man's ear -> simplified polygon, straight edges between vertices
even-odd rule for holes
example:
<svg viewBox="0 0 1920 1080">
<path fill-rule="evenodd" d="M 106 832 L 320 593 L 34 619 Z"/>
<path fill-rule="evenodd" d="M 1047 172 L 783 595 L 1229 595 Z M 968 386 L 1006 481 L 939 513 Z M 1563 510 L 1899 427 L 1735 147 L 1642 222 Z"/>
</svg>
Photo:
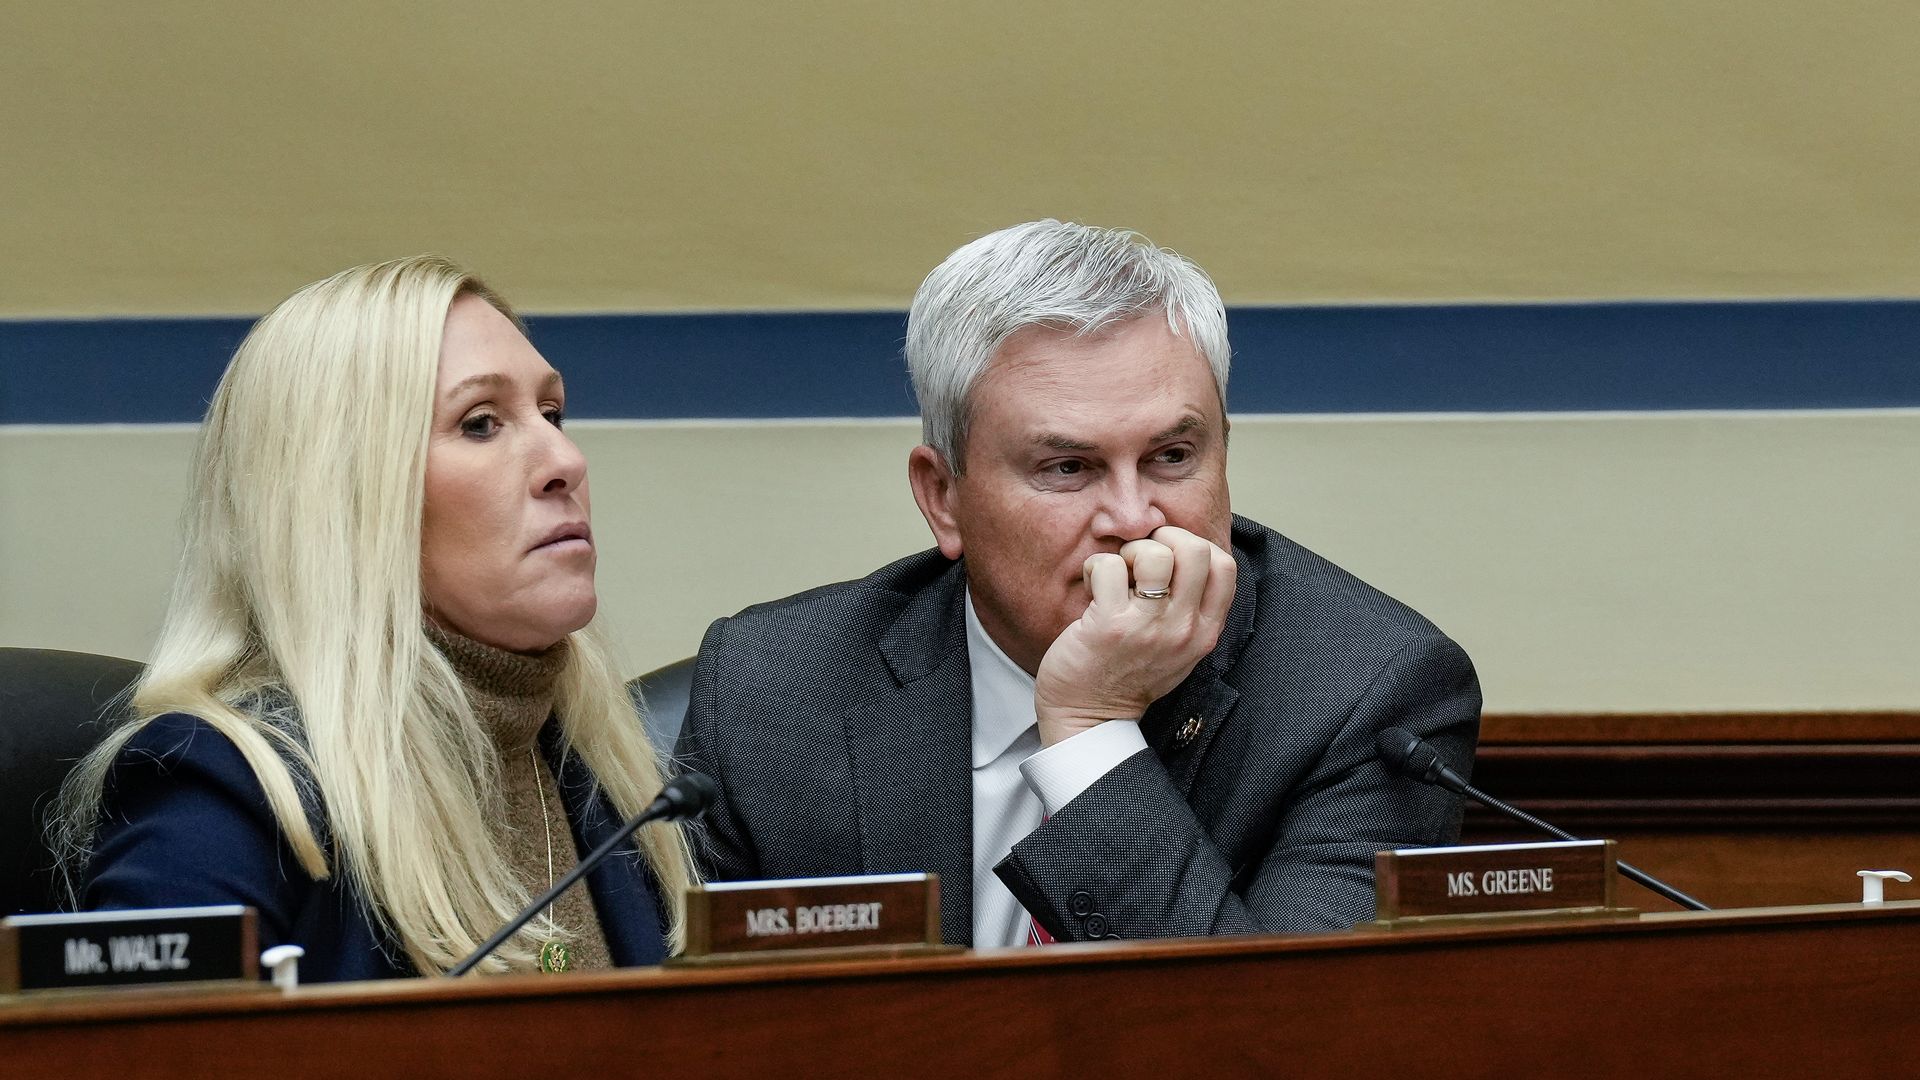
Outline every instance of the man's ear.
<svg viewBox="0 0 1920 1080">
<path fill-rule="evenodd" d="M 940 453 L 931 447 L 923 444 L 914 448 L 909 457 L 909 480 L 915 500 L 943 555 L 951 559 L 959 559 L 963 552 L 956 511 L 958 498 L 957 479 Z"/>
</svg>

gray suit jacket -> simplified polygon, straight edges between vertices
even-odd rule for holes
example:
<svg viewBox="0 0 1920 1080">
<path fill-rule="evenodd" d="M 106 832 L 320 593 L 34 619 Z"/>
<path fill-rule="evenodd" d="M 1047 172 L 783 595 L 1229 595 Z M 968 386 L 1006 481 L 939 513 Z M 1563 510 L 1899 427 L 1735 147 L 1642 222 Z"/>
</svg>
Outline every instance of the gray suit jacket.
<svg viewBox="0 0 1920 1080">
<path fill-rule="evenodd" d="M 1376 756 L 1375 733 L 1396 724 L 1430 739 L 1453 768 L 1468 773 L 1477 735 L 1481 693 L 1463 650 L 1419 615 L 1270 529 L 1237 517 L 1232 527 L 1239 586 L 1221 642 L 1175 691 L 1154 704 L 1141 724 L 1149 744 L 1018 843 L 995 872 L 1057 940 L 1340 929 L 1372 916 L 1372 855 L 1382 848 L 1443 844 L 1457 838 L 1461 804 L 1449 793 L 1392 775 Z M 861 579 L 808 591 L 713 623 L 700 650 L 678 755 L 685 766 L 714 775 L 723 792 L 695 839 L 710 879 L 723 880 L 918 871 L 940 874 L 944 940 L 971 944 L 971 685 L 963 610 L 965 566 L 929 550 Z"/>
</svg>

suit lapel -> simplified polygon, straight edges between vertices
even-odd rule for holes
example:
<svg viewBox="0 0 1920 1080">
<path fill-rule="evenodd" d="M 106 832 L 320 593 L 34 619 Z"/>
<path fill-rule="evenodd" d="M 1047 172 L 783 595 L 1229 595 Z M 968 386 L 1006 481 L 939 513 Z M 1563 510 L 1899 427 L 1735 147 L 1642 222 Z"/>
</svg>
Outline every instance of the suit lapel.
<svg viewBox="0 0 1920 1080">
<path fill-rule="evenodd" d="M 1237 542 L 1233 550 L 1238 572 L 1235 596 L 1217 646 L 1173 692 L 1151 705 L 1142 722 L 1143 733 L 1183 795 L 1190 796 L 1204 757 L 1240 696 L 1238 690 L 1225 681 L 1253 631 L 1260 569 L 1258 560 L 1250 558 Z M 1235 518 L 1236 535 L 1241 531 L 1242 519 Z"/>
<path fill-rule="evenodd" d="M 964 564 L 957 564 L 915 595 L 879 643 L 895 684 L 882 686 L 843 715 L 855 782 L 864 871 L 868 873 L 926 871 L 941 875 L 943 939 L 949 943 L 972 944 L 972 857 L 971 678 L 964 636 Z M 1260 534 L 1260 528 L 1236 517 L 1234 554 L 1239 572 L 1236 595 L 1218 646 L 1173 692 L 1154 704 L 1143 719 L 1143 732 L 1183 794 L 1191 793 L 1208 749 L 1240 695 L 1226 680 L 1253 630 L 1260 562 L 1241 548 Z M 1200 719 L 1197 732 L 1183 742 L 1180 730 L 1192 716 Z"/>
<path fill-rule="evenodd" d="M 957 565 L 913 598 L 879 644 L 894 679 L 848 710 L 844 719 L 855 783 L 864 870 L 869 873 L 928 871 L 940 875 L 943 940 L 970 945 L 972 884 L 971 685 L 964 631 L 964 571 Z"/>
<path fill-rule="evenodd" d="M 1161 759 L 1182 795 L 1189 796 L 1206 751 L 1239 697 L 1239 692 L 1220 678 L 1219 673 L 1202 663 L 1174 692 L 1159 700 L 1149 709 L 1142 727 L 1150 745 Z M 1181 738 L 1195 720 L 1197 724 L 1188 738 Z"/>
</svg>

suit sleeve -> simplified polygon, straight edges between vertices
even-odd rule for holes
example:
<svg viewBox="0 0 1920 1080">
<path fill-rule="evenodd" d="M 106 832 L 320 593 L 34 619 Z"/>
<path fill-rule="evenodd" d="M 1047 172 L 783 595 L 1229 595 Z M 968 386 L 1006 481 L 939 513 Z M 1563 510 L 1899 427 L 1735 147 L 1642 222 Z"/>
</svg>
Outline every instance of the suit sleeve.
<svg viewBox="0 0 1920 1080">
<path fill-rule="evenodd" d="M 1263 855 L 1235 867 L 1214 843 L 1161 763 L 1150 749 L 1133 755 L 1019 843 L 995 870 L 1015 895 L 1059 940 L 1285 932 L 1347 928 L 1373 913 L 1373 855 L 1381 849 L 1449 843 L 1459 834 L 1460 799 L 1449 792 L 1398 777 L 1378 758 L 1375 742 L 1379 730 L 1398 725 L 1429 739 L 1450 765 L 1467 775 L 1477 737 L 1481 694 L 1471 663 L 1457 644 L 1432 635 L 1410 643 L 1384 665 L 1354 703 L 1319 760 L 1286 797 Z"/>
<path fill-rule="evenodd" d="M 152 719 L 123 749 L 110 768 L 104 790 L 102 817 L 81 895 L 84 909 L 106 909 L 241 904 L 257 909 L 262 949 L 288 941 L 301 892 L 311 881 L 284 841 L 263 789 L 240 751 L 224 736 L 198 718 L 173 714 Z"/>
<path fill-rule="evenodd" d="M 715 781 L 720 792 L 704 814 L 690 824 L 690 835 L 703 879 L 713 881 L 748 880 L 758 877 L 758 863 L 747 828 L 739 818 L 729 791 L 727 762 L 723 760 L 725 665 L 728 620 L 718 620 L 710 626 L 697 656 L 686 713 L 674 754 L 681 771 L 703 771 Z"/>
</svg>

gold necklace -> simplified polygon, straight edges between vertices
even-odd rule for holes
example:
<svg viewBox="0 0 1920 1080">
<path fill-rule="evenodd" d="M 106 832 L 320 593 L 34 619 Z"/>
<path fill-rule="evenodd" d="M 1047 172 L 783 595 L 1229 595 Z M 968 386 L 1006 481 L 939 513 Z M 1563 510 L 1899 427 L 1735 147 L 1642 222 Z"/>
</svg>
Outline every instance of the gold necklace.
<svg viewBox="0 0 1920 1080">
<path fill-rule="evenodd" d="M 553 844 L 551 827 L 541 774 L 541 767 L 536 748 L 530 748 L 529 753 L 541 809 L 546 841 L 547 866 L 550 890 L 554 882 Z M 541 946 L 538 956 L 538 967 L 540 971 L 550 973 L 566 972 L 570 966 L 570 951 L 565 942 L 556 937 L 551 937 Z M 554 904 L 548 903 L 547 920 L 550 925 L 554 925 Z"/>
</svg>

